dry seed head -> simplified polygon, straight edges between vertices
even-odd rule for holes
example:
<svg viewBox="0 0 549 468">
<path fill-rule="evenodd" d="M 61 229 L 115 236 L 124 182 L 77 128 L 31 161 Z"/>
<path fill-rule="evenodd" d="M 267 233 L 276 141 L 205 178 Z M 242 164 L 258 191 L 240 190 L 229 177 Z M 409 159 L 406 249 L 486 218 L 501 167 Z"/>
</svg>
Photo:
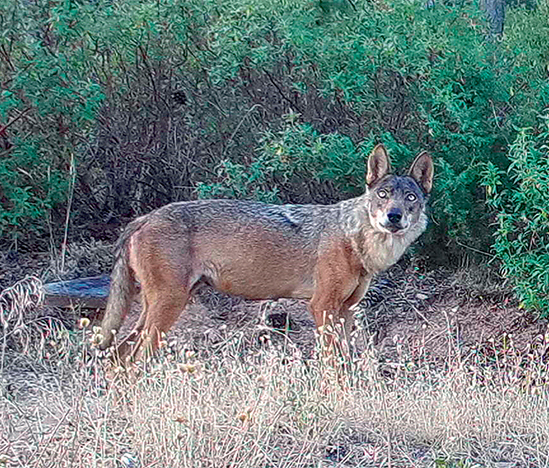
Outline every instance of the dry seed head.
<svg viewBox="0 0 549 468">
<path fill-rule="evenodd" d="M 196 366 L 192 364 L 179 364 L 179 368 L 182 373 L 194 373 L 196 370 Z"/>
<path fill-rule="evenodd" d="M 238 419 L 243 423 L 244 423 L 251 420 L 251 408 L 249 407 L 247 407 L 244 411 L 239 414 L 237 418 Z"/>
<path fill-rule="evenodd" d="M 84 317 L 80 319 L 79 323 L 79 327 L 83 329 L 88 327 L 90 324 L 90 320 L 86 317 Z"/>
<path fill-rule="evenodd" d="M 174 422 L 176 422 L 182 424 L 186 424 L 188 421 L 185 417 L 180 415 L 181 416 L 174 417 Z"/>
<path fill-rule="evenodd" d="M 103 336 L 99 333 L 95 333 L 91 336 L 90 341 L 92 345 L 98 345 L 99 343 L 103 341 Z"/>
</svg>

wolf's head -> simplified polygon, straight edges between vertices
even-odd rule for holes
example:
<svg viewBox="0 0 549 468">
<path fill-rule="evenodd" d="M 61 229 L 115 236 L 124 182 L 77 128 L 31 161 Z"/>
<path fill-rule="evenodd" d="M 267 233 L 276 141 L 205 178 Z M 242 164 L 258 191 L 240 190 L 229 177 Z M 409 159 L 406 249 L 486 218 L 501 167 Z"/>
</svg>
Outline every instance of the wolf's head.
<svg viewBox="0 0 549 468">
<path fill-rule="evenodd" d="M 425 210 L 426 202 L 432 186 L 434 166 L 431 158 L 425 151 L 418 155 L 412 164 L 407 176 L 399 176 L 391 174 L 390 160 L 387 152 L 383 145 L 377 145 L 369 156 L 367 178 L 370 222 L 376 231 L 390 233 L 396 236 L 404 236 L 409 229 L 417 224 Z"/>
</svg>

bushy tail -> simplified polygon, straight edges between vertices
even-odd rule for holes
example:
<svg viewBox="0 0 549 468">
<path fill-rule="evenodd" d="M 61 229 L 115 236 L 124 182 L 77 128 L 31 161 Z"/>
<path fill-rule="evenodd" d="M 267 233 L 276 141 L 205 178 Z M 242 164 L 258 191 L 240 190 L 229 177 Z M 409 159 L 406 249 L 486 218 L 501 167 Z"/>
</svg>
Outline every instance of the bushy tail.
<svg viewBox="0 0 549 468">
<path fill-rule="evenodd" d="M 101 326 L 102 341 L 97 346 L 103 350 L 109 347 L 112 343 L 114 336 L 113 331 L 118 332 L 130 309 L 132 300 L 136 292 L 135 278 L 132 270 L 129 264 L 129 250 L 128 246 L 130 238 L 146 223 L 148 216 L 142 216 L 129 224 L 119 239 L 116 248 L 116 258 L 113 270 L 111 276 L 110 291 L 105 313 Z"/>
</svg>

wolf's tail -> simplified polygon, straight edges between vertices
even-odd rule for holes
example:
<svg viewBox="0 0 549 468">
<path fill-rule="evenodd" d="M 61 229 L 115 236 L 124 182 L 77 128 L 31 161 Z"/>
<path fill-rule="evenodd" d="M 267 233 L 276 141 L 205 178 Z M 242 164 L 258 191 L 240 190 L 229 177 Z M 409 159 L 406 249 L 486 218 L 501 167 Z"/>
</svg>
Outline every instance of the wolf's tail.
<svg viewBox="0 0 549 468">
<path fill-rule="evenodd" d="M 134 273 L 129 263 L 129 241 L 133 234 L 140 230 L 147 221 L 149 216 L 145 215 L 131 222 L 126 228 L 117 243 L 115 250 L 116 254 L 114 267 L 111 276 L 110 291 L 105 313 L 101 326 L 101 333 L 102 339 L 98 345 L 99 348 L 103 350 L 109 347 L 112 343 L 114 337 L 114 333 L 118 332 L 130 309 L 132 300 L 136 292 L 135 278 Z"/>
</svg>

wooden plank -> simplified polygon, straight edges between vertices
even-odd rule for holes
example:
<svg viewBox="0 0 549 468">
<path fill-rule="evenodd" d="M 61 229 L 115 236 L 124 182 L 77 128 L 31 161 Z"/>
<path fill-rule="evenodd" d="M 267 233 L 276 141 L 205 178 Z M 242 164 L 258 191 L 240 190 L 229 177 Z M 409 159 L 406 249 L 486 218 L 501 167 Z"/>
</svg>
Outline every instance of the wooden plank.
<svg viewBox="0 0 549 468">
<path fill-rule="evenodd" d="M 44 286 L 45 298 L 45 304 L 60 307 L 68 307 L 79 306 L 85 308 L 100 309 L 105 308 L 109 292 L 110 283 L 110 279 L 108 275 L 100 275 L 102 276 L 91 277 L 45 284 Z"/>
</svg>

